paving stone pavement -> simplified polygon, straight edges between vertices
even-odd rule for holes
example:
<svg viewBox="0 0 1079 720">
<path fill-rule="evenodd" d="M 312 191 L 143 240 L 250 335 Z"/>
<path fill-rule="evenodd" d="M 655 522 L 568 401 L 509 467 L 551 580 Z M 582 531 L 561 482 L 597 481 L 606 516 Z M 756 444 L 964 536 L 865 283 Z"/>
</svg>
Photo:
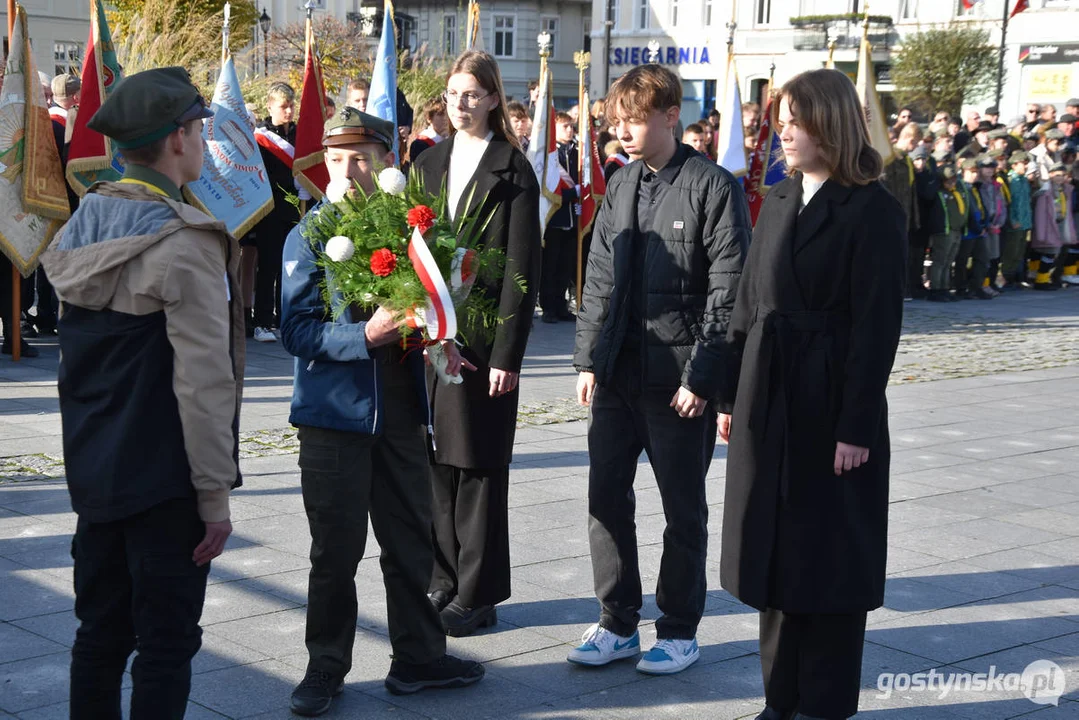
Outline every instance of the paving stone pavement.
<svg viewBox="0 0 1079 720">
<path fill-rule="evenodd" d="M 869 616 L 860 715 L 899 720 L 934 719 L 1079 718 L 1079 351 L 1079 291 L 943 305 L 908 303 L 905 331 L 889 393 L 893 448 L 888 579 L 885 606 Z M 514 596 L 500 608 L 499 624 L 488 632 L 449 642 L 451 652 L 487 662 L 488 678 L 471 689 L 394 698 L 380 684 L 390 664 L 385 602 L 373 535 L 356 579 L 360 611 L 352 674 L 328 718 L 523 718 L 541 720 L 640 718 L 753 719 L 763 706 L 754 613 L 720 589 L 717 575 L 726 453 L 718 447 L 709 477 L 710 531 L 708 601 L 700 629 L 701 661 L 678 677 L 654 678 L 638 675 L 629 663 L 591 671 L 566 664 L 565 654 L 596 616 L 586 530 L 587 459 L 584 414 L 572 404 L 571 324 L 536 324 L 522 381 L 522 410 L 509 492 Z M 204 615 L 204 645 L 195 663 L 188 718 L 288 718 L 287 696 L 305 669 L 303 637 L 309 539 L 299 491 L 295 438 L 286 425 L 292 365 L 279 346 L 250 344 L 242 425 L 245 485 L 233 498 L 234 534 L 224 555 L 213 564 Z M 64 483 L 57 399 L 55 340 L 41 340 L 42 357 L 15 365 L 0 359 L 0 718 L 66 718 L 69 652 L 76 624 L 72 611 L 70 538 L 75 523 Z M 1056 704 L 1035 704 L 1008 681 L 990 685 L 988 691 L 919 692 L 896 676 L 891 694 L 877 690 L 880 673 L 1019 673 L 1039 659 L 1055 663 L 1066 676 L 1066 691 Z M 659 566 L 664 519 L 653 476 L 642 462 L 638 481 L 638 531 L 643 586 L 653 589 Z M 649 645 L 658 611 L 653 594 L 647 594 L 642 639 Z"/>
</svg>

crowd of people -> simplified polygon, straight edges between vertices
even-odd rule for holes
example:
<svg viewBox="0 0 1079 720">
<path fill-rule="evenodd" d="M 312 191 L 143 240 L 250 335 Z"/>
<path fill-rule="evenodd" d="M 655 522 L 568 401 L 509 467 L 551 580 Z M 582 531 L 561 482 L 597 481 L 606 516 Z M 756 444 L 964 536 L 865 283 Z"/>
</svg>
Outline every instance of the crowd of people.
<svg viewBox="0 0 1079 720">
<path fill-rule="evenodd" d="M 681 673 L 700 658 L 697 630 L 705 608 L 708 517 L 705 482 L 718 437 L 729 444 L 720 566 L 722 587 L 760 613 L 760 657 L 767 706 L 757 720 L 839 720 L 857 712 L 866 615 L 884 603 L 890 445 L 885 390 L 899 340 L 904 298 L 992 298 L 1002 289 L 1079 283 L 1072 171 L 1076 137 L 1073 108 L 1052 128 L 1040 107 L 1010 129 L 972 115 L 963 129 L 939 113 L 927 133 L 901 111 L 891 158 L 872 149 L 863 107 L 848 76 L 830 69 L 801 73 L 777 90 L 775 124 L 790 177 L 771 188 L 755 228 L 741 183 L 715 161 L 718 114 L 684 124 L 680 78 L 658 64 L 635 67 L 614 82 L 605 100 L 554 115 L 563 202 L 538 235 L 541 188 L 526 155 L 538 90 L 524 103 L 507 99 L 495 58 L 469 50 L 454 61 L 442 93 L 392 123 L 366 113 L 369 82 L 355 78 L 327 114 L 322 143 L 330 182 L 352 181 L 371 192 L 378 167 L 398 163 L 434 194 L 445 188 L 450 218 L 490 211 L 481 244 L 506 252 L 506 278 L 475 284 L 503 319 L 491 338 L 470 327 L 441 347 L 459 384 L 441 384 L 400 339 L 405 320 L 383 308 L 331 307 L 322 291 L 333 284 L 305 232 L 305 215 L 284 197 L 294 191 L 295 90 L 282 82 L 270 87 L 256 134 L 274 191 L 274 210 L 240 240 L 184 201 L 181 188 L 201 175 L 205 101 L 180 67 L 146 71 L 123 79 L 88 124 L 117 143 L 125 160 L 124 177 L 92 187 L 42 259 L 36 329 L 58 328 L 61 356 L 60 397 L 68 484 L 78 520 L 74 543 L 77 632 L 72 661 L 72 718 L 119 718 L 122 671 L 137 644 L 131 718 L 181 718 L 186 708 L 208 570 L 231 533 L 228 491 L 240 485 L 238 441 L 246 337 L 281 344 L 295 360 L 290 423 L 298 428 L 300 482 L 311 538 L 306 634 L 307 672 L 290 697 L 292 712 L 310 717 L 328 711 L 351 669 L 357 613 L 355 578 L 370 520 L 381 550 L 393 658 L 385 682 L 392 694 L 468 686 L 484 678 L 484 666 L 447 654 L 447 641 L 497 624 L 497 606 L 512 596 L 508 500 L 522 366 L 537 304 L 544 322 L 576 322 L 577 400 L 590 408 L 587 526 L 599 614 L 566 659 L 591 668 L 632 657 L 643 674 Z M 657 587 L 656 642 L 644 650 L 638 630 L 642 605 L 633 487 L 642 451 L 653 467 L 667 522 Z M 607 180 L 606 196 L 587 238 L 583 284 L 575 288 L 579 222 L 578 113 L 589 113 Z M 50 83 L 61 127 L 79 88 L 63 76 Z M 747 138 L 755 138 L 761 108 L 742 107 Z M 64 312 L 43 315 L 41 298 L 54 293 Z"/>
<path fill-rule="evenodd" d="M 1079 233 L 1076 222 L 1079 134 L 1076 118 L 1079 113 L 1079 98 L 1072 98 L 1058 119 L 1055 105 L 1027 104 L 1026 115 L 1001 124 L 997 107 L 987 108 L 984 114 L 969 112 L 964 123 L 945 112 L 937 112 L 926 128 L 911 119 L 911 109 L 903 108 L 890 132 L 895 145 L 894 156 L 885 172 L 884 184 L 899 199 L 907 216 L 910 251 L 906 298 L 943 302 L 971 299 L 991 300 L 1006 292 L 1030 288 L 1046 292 L 1079 283 Z"/>
</svg>

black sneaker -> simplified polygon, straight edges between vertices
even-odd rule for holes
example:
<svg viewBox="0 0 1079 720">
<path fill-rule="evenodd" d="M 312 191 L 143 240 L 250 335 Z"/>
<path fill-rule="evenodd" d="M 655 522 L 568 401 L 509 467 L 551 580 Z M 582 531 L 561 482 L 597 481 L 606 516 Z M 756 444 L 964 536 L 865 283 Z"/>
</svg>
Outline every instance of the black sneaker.
<svg viewBox="0 0 1079 720">
<path fill-rule="evenodd" d="M 406 695 L 430 688 L 459 688 L 471 685 L 481 680 L 485 674 L 485 669 L 480 663 L 457 658 L 447 654 L 436 660 L 423 664 L 411 664 L 396 660 L 392 661 L 390 670 L 384 684 L 388 691 L 395 695 Z"/>
<path fill-rule="evenodd" d="M 343 680 L 323 671 L 315 670 L 308 670 L 304 678 L 291 695 L 290 707 L 293 713 L 303 716 L 318 716 L 330 710 L 333 698 L 343 692 Z"/>
</svg>

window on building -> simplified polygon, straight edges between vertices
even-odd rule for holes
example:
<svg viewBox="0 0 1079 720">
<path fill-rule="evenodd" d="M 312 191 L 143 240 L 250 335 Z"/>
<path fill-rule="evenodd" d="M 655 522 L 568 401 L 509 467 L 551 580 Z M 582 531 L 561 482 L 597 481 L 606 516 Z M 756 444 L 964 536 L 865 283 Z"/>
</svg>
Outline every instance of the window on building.
<svg viewBox="0 0 1079 720">
<path fill-rule="evenodd" d="M 445 53 L 450 56 L 455 56 L 457 53 L 457 18 L 455 14 L 448 14 L 443 16 L 443 48 Z"/>
<path fill-rule="evenodd" d="M 612 28 L 616 29 L 620 26 L 621 12 L 621 0 L 613 0 L 610 4 Z"/>
<path fill-rule="evenodd" d="M 713 19 L 713 10 L 714 0 L 704 0 L 702 18 L 704 26 L 709 27 L 712 25 Z"/>
<path fill-rule="evenodd" d="M 670 0 L 670 23 L 672 27 L 677 27 L 679 23 L 679 10 L 680 0 Z"/>
<path fill-rule="evenodd" d="M 69 73 L 79 73 L 81 68 L 81 60 L 82 52 L 80 43 L 72 41 L 61 41 L 54 43 L 54 58 L 55 70 L 54 75 Z"/>
<path fill-rule="evenodd" d="M 495 14 L 493 18 L 494 30 L 494 56 L 500 58 L 514 58 L 515 52 L 516 17 L 512 15 L 501 15 Z"/>
<path fill-rule="evenodd" d="M 770 24 L 771 18 L 771 10 L 772 0 L 757 0 L 756 17 L 756 24 L 761 25 L 765 25 Z"/>
<path fill-rule="evenodd" d="M 583 22 L 583 32 L 582 47 L 585 52 L 591 52 L 591 41 L 592 23 L 591 18 L 585 18 Z"/>
<path fill-rule="evenodd" d="M 636 28 L 640 30 L 648 29 L 650 26 L 650 0 L 637 0 L 636 24 Z"/>
<path fill-rule="evenodd" d="M 551 57 L 557 57 L 559 52 L 559 19 L 555 16 L 542 16 L 540 22 L 540 30 L 548 32 L 551 36 Z"/>
</svg>

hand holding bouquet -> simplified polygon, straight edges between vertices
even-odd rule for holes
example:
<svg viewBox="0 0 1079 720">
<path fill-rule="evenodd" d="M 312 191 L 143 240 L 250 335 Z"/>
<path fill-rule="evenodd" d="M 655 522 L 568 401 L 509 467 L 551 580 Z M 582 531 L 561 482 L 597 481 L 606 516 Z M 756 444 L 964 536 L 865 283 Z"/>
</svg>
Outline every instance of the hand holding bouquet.
<svg viewBox="0 0 1079 720">
<path fill-rule="evenodd" d="M 462 382 L 445 371 L 449 364 L 439 341 L 455 339 L 463 325 L 475 336 L 490 338 L 501 321 L 496 302 L 482 293 L 470 292 L 477 278 L 491 283 L 503 277 L 506 256 L 501 250 L 486 248 L 478 244 L 495 209 L 458 218 L 456 222 L 449 221 L 445 186 L 437 197 L 428 194 L 416 176 L 409 180 L 396 168 L 386 168 L 377 175 L 377 189 L 368 195 L 356 183 L 332 181 L 326 191 L 326 200 L 306 218 L 303 233 L 315 250 L 317 264 L 325 270 L 324 298 L 336 317 L 351 305 L 371 309 L 378 305 L 407 321 L 402 330 L 404 345 L 417 342 L 408 336 L 418 328 L 431 361 L 444 382 Z M 523 289 L 523 279 L 514 279 Z"/>
</svg>

